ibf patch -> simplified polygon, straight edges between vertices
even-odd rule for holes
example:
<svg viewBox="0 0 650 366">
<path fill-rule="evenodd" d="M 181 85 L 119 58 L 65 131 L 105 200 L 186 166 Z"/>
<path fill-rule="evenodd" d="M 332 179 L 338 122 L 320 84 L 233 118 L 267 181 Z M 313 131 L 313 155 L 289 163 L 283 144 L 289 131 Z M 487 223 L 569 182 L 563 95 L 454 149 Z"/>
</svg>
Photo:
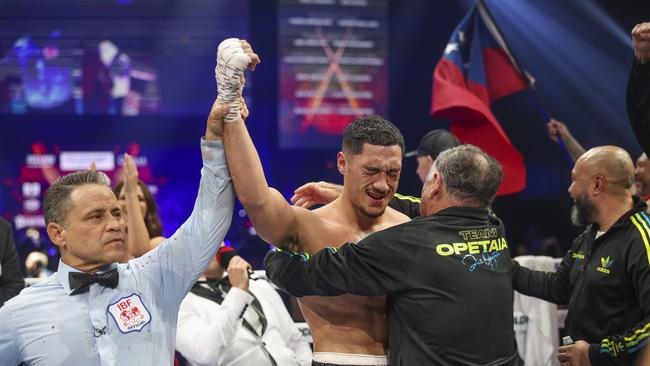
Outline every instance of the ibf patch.
<svg viewBox="0 0 650 366">
<path fill-rule="evenodd" d="M 140 331 L 151 321 L 151 317 L 150 313 L 143 303 L 139 295 L 133 294 L 129 296 L 121 298 L 108 306 L 108 311 L 112 316 L 122 333 L 128 333 L 136 331 Z"/>
</svg>

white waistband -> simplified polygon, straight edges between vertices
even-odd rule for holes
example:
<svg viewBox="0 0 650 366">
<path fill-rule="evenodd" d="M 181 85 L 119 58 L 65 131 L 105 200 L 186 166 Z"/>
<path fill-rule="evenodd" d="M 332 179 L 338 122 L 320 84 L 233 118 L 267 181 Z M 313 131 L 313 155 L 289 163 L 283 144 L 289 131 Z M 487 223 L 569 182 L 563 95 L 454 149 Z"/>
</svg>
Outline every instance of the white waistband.
<svg viewBox="0 0 650 366">
<path fill-rule="evenodd" d="M 371 366 L 389 366 L 388 356 L 354 354 L 323 352 L 316 352 L 312 355 L 315 362 L 339 365 L 348 365 Z"/>
</svg>

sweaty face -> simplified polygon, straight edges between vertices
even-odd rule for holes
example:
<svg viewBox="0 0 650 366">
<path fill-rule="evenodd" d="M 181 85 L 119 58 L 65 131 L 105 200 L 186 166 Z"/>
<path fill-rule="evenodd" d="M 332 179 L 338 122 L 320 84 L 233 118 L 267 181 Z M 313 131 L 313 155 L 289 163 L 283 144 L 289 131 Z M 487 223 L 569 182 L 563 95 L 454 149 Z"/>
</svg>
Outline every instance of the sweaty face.
<svg viewBox="0 0 650 366">
<path fill-rule="evenodd" d="M 62 256 L 65 263 L 78 269 L 86 271 L 97 269 L 120 260 L 124 257 L 124 228 L 121 209 L 114 194 L 108 187 L 90 184 L 77 187 L 70 196 L 71 205 L 67 216 L 67 222 L 61 225 L 65 228 L 61 233 L 62 239 L 60 245 Z"/>
<path fill-rule="evenodd" d="M 637 194 L 643 197 L 650 196 L 650 161 L 647 157 L 646 154 L 642 154 L 639 158 L 636 163 L 635 174 L 635 182 L 637 189 Z"/>
<path fill-rule="evenodd" d="M 402 150 L 398 145 L 388 146 L 372 145 L 365 143 L 360 154 L 356 155 L 346 154 L 345 189 L 352 203 L 361 214 L 373 218 L 382 215 L 386 207 L 396 191 L 399 181 L 402 164 Z"/>
<path fill-rule="evenodd" d="M 140 210 L 142 212 L 142 216 L 145 217 L 147 209 L 147 206 L 142 189 L 138 184 L 137 187 L 137 196 L 139 204 Z M 125 214 L 128 214 L 126 206 L 126 199 L 125 190 L 126 189 L 122 188 L 118 198 L 120 206 Z"/>
</svg>

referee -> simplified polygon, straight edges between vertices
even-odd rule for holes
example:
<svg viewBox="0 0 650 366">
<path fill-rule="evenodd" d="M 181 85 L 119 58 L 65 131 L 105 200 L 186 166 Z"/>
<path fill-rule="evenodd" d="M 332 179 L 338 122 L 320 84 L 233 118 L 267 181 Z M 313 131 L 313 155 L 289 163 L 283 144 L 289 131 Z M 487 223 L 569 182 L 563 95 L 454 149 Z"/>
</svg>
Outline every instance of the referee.
<svg viewBox="0 0 650 366">
<path fill-rule="evenodd" d="M 125 239 L 122 212 L 105 174 L 97 171 L 83 171 L 69 174 L 56 180 L 46 193 L 44 205 L 48 236 L 61 250 L 61 260 L 57 272 L 42 282 L 23 291 L 0 309 L 0 364 L 12 366 L 22 362 L 28 365 L 172 365 L 173 361 L 177 316 L 180 303 L 214 256 L 230 224 L 234 197 L 220 134 L 220 123 L 209 123 L 205 138 L 201 142 L 203 157 L 202 175 L 197 199 L 191 216 L 173 236 L 148 253 L 125 264 L 115 263 L 125 256 Z M 208 122 L 222 118 L 227 109 L 222 109 L 223 115 L 211 116 Z"/>
</svg>

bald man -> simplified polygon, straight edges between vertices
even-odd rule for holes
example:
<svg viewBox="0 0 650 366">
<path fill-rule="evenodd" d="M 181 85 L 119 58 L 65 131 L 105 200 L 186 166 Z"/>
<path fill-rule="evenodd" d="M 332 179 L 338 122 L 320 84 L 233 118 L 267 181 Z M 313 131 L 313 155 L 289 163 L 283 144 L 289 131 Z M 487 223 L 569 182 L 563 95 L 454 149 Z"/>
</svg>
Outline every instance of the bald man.
<svg viewBox="0 0 650 366">
<path fill-rule="evenodd" d="M 589 150 L 578 159 L 572 171 L 572 182 L 568 191 L 574 202 L 571 214 L 572 223 L 579 226 L 587 225 L 586 230 L 577 237 L 555 273 L 532 271 L 515 263 L 513 267 L 513 287 L 519 292 L 558 304 L 568 304 L 569 308 L 564 328 L 576 343 L 559 349 L 558 357 L 562 365 L 632 365 L 640 352 L 644 348 L 650 334 L 650 219 L 646 213 L 647 206 L 644 201 L 631 195 L 631 189 L 634 183 L 634 165 L 626 150 L 613 146 L 601 146 Z"/>
</svg>

